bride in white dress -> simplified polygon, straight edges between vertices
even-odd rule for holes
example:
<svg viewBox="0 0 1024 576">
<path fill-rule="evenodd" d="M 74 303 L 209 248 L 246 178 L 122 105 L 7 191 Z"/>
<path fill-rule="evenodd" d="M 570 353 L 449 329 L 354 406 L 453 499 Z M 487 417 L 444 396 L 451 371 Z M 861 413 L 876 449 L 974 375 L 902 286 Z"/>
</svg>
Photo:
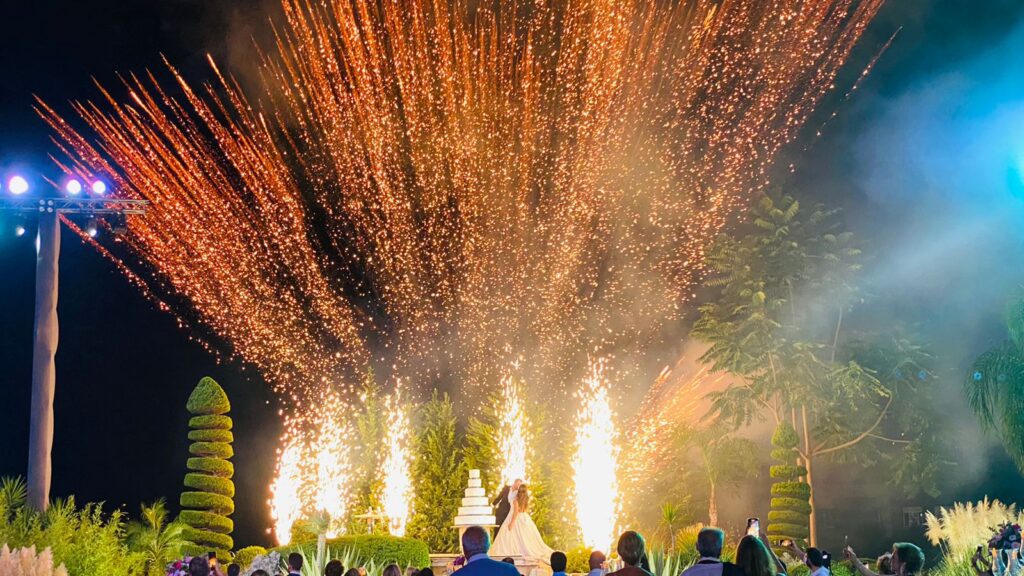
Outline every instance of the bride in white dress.
<svg viewBox="0 0 1024 576">
<path fill-rule="evenodd" d="M 511 506 L 511 510 L 499 529 L 498 534 L 489 552 L 492 557 L 498 558 L 519 556 L 548 564 L 553 549 L 546 545 L 528 512 L 530 500 L 530 494 L 526 484 L 521 484 L 518 490 L 510 490 L 508 498 Z"/>
</svg>

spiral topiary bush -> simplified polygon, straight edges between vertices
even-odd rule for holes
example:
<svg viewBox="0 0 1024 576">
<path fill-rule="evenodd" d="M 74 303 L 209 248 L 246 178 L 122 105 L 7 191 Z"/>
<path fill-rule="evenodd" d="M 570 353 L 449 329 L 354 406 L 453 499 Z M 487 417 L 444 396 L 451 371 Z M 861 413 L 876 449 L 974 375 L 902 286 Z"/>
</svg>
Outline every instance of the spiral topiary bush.
<svg viewBox="0 0 1024 576">
<path fill-rule="evenodd" d="M 796 431 L 789 423 L 781 422 L 772 437 L 772 457 L 781 463 L 770 467 L 770 476 L 777 481 L 771 487 L 771 508 L 768 518 L 767 534 L 774 542 L 787 539 L 799 542 L 809 537 L 810 485 L 800 479 L 808 471 L 802 466 L 798 465 L 796 448 L 799 441 Z"/>
<path fill-rule="evenodd" d="M 229 559 L 234 543 L 230 535 L 234 524 L 228 516 L 234 512 L 235 487 L 231 479 L 234 469 L 229 459 L 233 456 L 231 426 L 231 418 L 225 415 L 230 409 L 230 403 L 223 389 L 211 378 L 204 376 L 190 395 L 186 407 L 193 416 L 189 422 L 191 430 L 188 436 L 193 442 L 188 450 L 192 456 L 187 461 L 188 472 L 184 479 L 185 490 L 180 497 L 181 512 L 178 519 L 187 526 L 182 535 L 192 544 L 184 549 L 186 554 L 196 555 L 215 550 L 220 558 Z"/>
</svg>

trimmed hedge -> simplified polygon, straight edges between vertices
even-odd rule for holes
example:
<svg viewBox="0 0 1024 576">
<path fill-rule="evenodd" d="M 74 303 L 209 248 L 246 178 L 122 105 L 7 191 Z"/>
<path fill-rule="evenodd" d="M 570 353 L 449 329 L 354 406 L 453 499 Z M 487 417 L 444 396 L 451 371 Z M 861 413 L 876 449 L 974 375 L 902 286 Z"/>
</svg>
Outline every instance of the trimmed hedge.
<svg viewBox="0 0 1024 576">
<path fill-rule="evenodd" d="M 222 442 L 194 442 L 189 446 L 189 451 L 192 455 L 224 459 L 230 459 L 233 455 L 233 449 L 230 444 Z"/>
<path fill-rule="evenodd" d="M 231 462 L 217 458 L 199 457 L 187 459 L 187 466 L 189 470 L 201 472 L 225 478 L 232 478 L 234 470 Z"/>
<path fill-rule="evenodd" d="M 190 418 L 189 423 L 189 427 L 195 429 L 218 429 L 229 430 L 233 428 L 233 423 L 230 417 L 222 415 L 201 415 Z"/>
<path fill-rule="evenodd" d="M 801 524 L 807 521 L 808 514 L 792 510 L 771 510 L 768 515 L 769 523 L 794 524 Z"/>
<path fill-rule="evenodd" d="M 234 512 L 235 485 L 230 479 L 234 471 L 229 459 L 233 456 L 232 420 L 226 414 L 230 409 L 230 403 L 223 389 L 212 378 L 203 377 L 188 398 L 186 407 L 191 414 L 189 439 L 193 441 L 189 448 L 189 453 L 197 457 L 188 459 L 187 467 L 190 471 L 185 475 L 183 483 L 188 490 L 181 493 L 180 502 L 183 509 L 178 519 L 187 526 L 184 536 L 196 547 L 188 550 L 193 553 L 214 550 L 228 558 L 235 543 L 230 535 L 234 526 L 228 516 Z"/>
<path fill-rule="evenodd" d="M 201 542 L 209 548 L 220 550 L 229 550 L 233 545 L 233 540 L 230 536 L 210 531 L 186 527 L 182 529 L 182 537 L 191 542 L 196 543 Z"/>
<path fill-rule="evenodd" d="M 219 384 L 210 377 L 203 377 L 190 395 L 186 405 L 187 410 L 194 415 L 221 415 L 230 411 L 230 403 L 225 392 Z"/>
<path fill-rule="evenodd" d="M 184 486 L 200 491 L 223 495 L 232 498 L 235 494 L 235 486 L 231 480 L 224 478 L 195 473 L 189 473 L 185 475 Z"/>
<path fill-rule="evenodd" d="M 808 499 L 810 493 L 810 489 L 809 485 L 803 482 L 795 481 L 776 482 L 771 487 L 771 495 L 775 497 L 791 497 L 804 500 Z"/>
<path fill-rule="evenodd" d="M 234 512 L 234 504 L 231 498 L 221 495 L 204 492 L 186 491 L 181 494 L 179 502 L 182 508 L 188 508 L 202 510 L 206 510 L 217 514 L 228 515 Z"/>
<path fill-rule="evenodd" d="M 767 531 L 768 536 L 777 537 L 781 539 L 801 540 L 806 539 L 809 535 L 809 529 L 806 525 L 802 525 L 785 523 L 775 523 L 770 525 Z"/>
<path fill-rule="evenodd" d="M 811 507 L 808 501 L 791 498 L 782 497 L 780 498 L 771 498 L 770 505 L 772 509 L 786 510 L 801 513 L 805 516 L 809 515 L 811 511 Z"/>
<path fill-rule="evenodd" d="M 429 549 L 423 541 L 411 538 L 397 537 L 386 535 L 349 535 L 327 541 L 332 556 L 340 556 L 342 552 L 349 551 L 361 564 L 372 560 L 379 565 L 394 563 L 402 567 L 412 566 L 418 568 L 430 566 Z M 308 555 L 314 552 L 317 545 L 315 540 L 276 548 L 284 556 L 291 552 L 301 549 Z"/>
<path fill-rule="evenodd" d="M 254 559 L 258 556 L 264 556 L 268 553 L 267 549 L 260 546 L 248 546 L 234 552 L 233 561 L 241 566 L 243 571 L 250 567 Z"/>
<path fill-rule="evenodd" d="M 208 442 L 216 442 L 229 443 L 233 442 L 233 435 L 231 431 L 222 429 L 198 429 L 188 432 L 188 439 L 193 441 Z"/>
<path fill-rule="evenodd" d="M 230 534 L 233 530 L 233 520 L 222 515 L 214 513 L 195 510 L 183 510 L 179 515 L 179 520 L 188 525 L 198 529 L 203 529 L 224 534 Z"/>
<path fill-rule="evenodd" d="M 797 463 L 799 438 L 793 426 L 786 422 L 781 422 L 777 427 L 772 437 L 772 456 L 781 463 L 770 467 L 770 475 L 777 481 L 771 485 L 771 509 L 769 513 L 766 533 L 775 540 L 789 539 L 796 541 L 805 540 L 809 535 L 809 515 L 812 510 L 810 503 L 810 486 L 800 479 L 807 474 L 807 469 Z"/>
<path fill-rule="evenodd" d="M 774 465 L 770 467 L 770 478 L 787 479 L 806 476 L 807 472 L 806 467 L 785 464 L 783 465 Z"/>
</svg>

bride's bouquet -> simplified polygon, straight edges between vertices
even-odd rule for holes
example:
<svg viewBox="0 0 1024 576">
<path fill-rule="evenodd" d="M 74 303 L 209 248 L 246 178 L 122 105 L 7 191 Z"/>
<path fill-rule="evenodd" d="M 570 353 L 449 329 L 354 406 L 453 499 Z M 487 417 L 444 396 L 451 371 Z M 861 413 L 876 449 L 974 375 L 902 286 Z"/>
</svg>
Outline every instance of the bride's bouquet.
<svg viewBox="0 0 1024 576">
<path fill-rule="evenodd" d="M 1010 523 L 1009 522 L 999 526 L 993 536 L 988 543 L 988 548 L 996 550 L 1018 550 L 1021 548 L 1022 536 L 1022 530 L 1020 524 Z"/>
</svg>

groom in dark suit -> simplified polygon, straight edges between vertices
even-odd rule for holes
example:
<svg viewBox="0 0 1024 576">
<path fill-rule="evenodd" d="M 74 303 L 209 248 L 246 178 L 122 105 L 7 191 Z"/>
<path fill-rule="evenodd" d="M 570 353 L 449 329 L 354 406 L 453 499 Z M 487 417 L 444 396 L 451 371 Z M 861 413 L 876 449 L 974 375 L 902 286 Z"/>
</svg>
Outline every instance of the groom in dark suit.
<svg viewBox="0 0 1024 576">
<path fill-rule="evenodd" d="M 511 486 L 505 485 L 495 500 L 492 501 L 492 505 L 496 507 L 495 515 L 498 526 L 495 531 L 495 537 L 496 537 L 509 513 L 511 509 L 509 501 L 509 495 L 511 491 L 517 491 L 522 484 L 522 480 L 516 479 Z"/>
<path fill-rule="evenodd" d="M 459 576 L 520 576 L 517 568 L 513 565 L 491 559 L 488 555 L 491 541 L 488 533 L 484 528 L 477 526 L 471 526 L 465 530 L 462 536 L 462 547 L 466 562 L 465 566 L 458 571 Z"/>
</svg>

